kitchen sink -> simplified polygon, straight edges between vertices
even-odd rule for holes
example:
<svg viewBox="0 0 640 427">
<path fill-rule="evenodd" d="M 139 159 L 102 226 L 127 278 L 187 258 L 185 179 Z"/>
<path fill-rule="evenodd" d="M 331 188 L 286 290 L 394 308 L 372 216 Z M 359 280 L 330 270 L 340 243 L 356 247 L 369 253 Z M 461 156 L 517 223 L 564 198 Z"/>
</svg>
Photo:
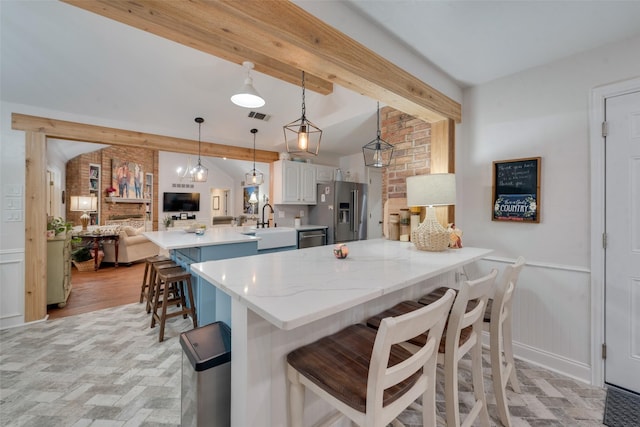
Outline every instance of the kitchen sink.
<svg viewBox="0 0 640 427">
<path fill-rule="evenodd" d="M 261 237 L 257 244 L 257 249 L 260 250 L 278 248 L 284 247 L 297 246 L 297 231 L 293 228 L 284 227 L 264 228 L 251 228 L 242 231 L 242 234 L 249 235 L 254 235 L 257 237 Z"/>
</svg>

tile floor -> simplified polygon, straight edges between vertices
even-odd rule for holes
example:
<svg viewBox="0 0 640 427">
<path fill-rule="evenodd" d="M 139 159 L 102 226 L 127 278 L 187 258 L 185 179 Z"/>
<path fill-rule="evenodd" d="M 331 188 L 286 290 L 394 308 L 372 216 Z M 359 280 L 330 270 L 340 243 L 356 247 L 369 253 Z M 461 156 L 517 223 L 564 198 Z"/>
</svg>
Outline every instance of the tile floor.
<svg viewBox="0 0 640 427">
<path fill-rule="evenodd" d="M 182 351 L 177 338 L 180 332 L 190 329 L 190 321 L 179 318 L 168 321 L 164 343 L 157 343 L 157 329 L 149 329 L 149 317 L 139 303 L 122 306 L 7 330 L 0 331 L 0 425 L 8 427 L 27 426 L 57 426 L 90 427 L 178 426 L 180 422 L 180 388 Z M 513 426 L 601 426 L 605 395 L 604 389 L 589 386 L 518 360 L 517 365 L 523 394 L 508 393 Z M 491 388 L 489 364 L 485 368 L 485 381 L 492 424 L 499 425 Z M 409 409 L 401 418 L 408 427 L 420 425 L 420 416 Z M 471 381 L 461 381 L 462 405 L 472 396 L 471 390 L 463 385 Z M 438 408 L 443 411 L 442 391 L 439 387 Z"/>
</svg>

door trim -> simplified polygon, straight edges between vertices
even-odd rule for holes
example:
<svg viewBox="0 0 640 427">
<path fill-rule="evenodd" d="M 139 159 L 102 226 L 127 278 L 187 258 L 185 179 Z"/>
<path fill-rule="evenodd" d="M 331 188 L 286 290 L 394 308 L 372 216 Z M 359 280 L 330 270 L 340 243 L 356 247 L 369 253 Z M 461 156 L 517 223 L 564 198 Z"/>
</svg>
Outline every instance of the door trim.
<svg viewBox="0 0 640 427">
<path fill-rule="evenodd" d="M 602 123 L 605 118 L 605 100 L 610 97 L 622 95 L 640 90 L 640 77 L 597 87 L 591 90 L 589 123 L 591 170 L 591 301 L 591 381 L 593 385 L 604 386 L 604 361 L 601 356 L 601 347 L 604 342 L 605 318 L 605 303 L 604 298 L 605 276 L 605 252 L 602 246 L 602 236 L 605 230 L 605 147 L 602 135 Z"/>
</svg>

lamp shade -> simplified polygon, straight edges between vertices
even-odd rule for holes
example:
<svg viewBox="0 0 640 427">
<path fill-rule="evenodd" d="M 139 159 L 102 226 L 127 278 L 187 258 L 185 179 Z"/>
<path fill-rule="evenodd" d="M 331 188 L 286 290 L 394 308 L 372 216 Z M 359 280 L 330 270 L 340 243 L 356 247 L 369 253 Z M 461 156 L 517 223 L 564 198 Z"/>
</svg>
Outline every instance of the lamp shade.
<svg viewBox="0 0 640 427">
<path fill-rule="evenodd" d="M 254 68 L 254 63 L 245 60 L 242 65 L 247 71 L 247 76 L 244 81 L 244 83 L 240 90 L 233 95 L 230 98 L 233 103 L 241 107 L 248 108 L 258 108 L 265 105 L 265 101 L 259 94 L 253 85 L 253 81 L 250 75 L 250 71 Z"/>
<path fill-rule="evenodd" d="M 252 78 L 247 77 L 241 89 L 230 98 L 233 103 L 241 107 L 248 108 L 257 108 L 261 107 L 265 105 L 265 101 L 258 93 L 253 86 Z"/>
<path fill-rule="evenodd" d="M 424 206 L 455 205 L 456 195 L 455 174 L 445 173 L 439 174 L 430 174 L 407 177 L 406 182 L 407 206 Z"/>
<path fill-rule="evenodd" d="M 97 197 L 91 196 L 71 196 L 70 205 L 70 211 L 88 212 L 97 211 Z"/>
</svg>

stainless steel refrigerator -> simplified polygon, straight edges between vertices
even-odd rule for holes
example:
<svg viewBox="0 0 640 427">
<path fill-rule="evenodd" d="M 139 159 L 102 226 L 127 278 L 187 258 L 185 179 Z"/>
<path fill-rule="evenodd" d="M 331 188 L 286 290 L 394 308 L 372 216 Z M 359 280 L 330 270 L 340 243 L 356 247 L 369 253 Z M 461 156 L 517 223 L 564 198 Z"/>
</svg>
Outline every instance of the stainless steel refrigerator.
<svg viewBox="0 0 640 427">
<path fill-rule="evenodd" d="M 339 181 L 334 181 L 317 185 L 317 204 L 309 208 L 309 224 L 329 226 L 327 236 L 328 244 L 346 242 L 366 239 L 367 223 L 367 184 Z"/>
</svg>

